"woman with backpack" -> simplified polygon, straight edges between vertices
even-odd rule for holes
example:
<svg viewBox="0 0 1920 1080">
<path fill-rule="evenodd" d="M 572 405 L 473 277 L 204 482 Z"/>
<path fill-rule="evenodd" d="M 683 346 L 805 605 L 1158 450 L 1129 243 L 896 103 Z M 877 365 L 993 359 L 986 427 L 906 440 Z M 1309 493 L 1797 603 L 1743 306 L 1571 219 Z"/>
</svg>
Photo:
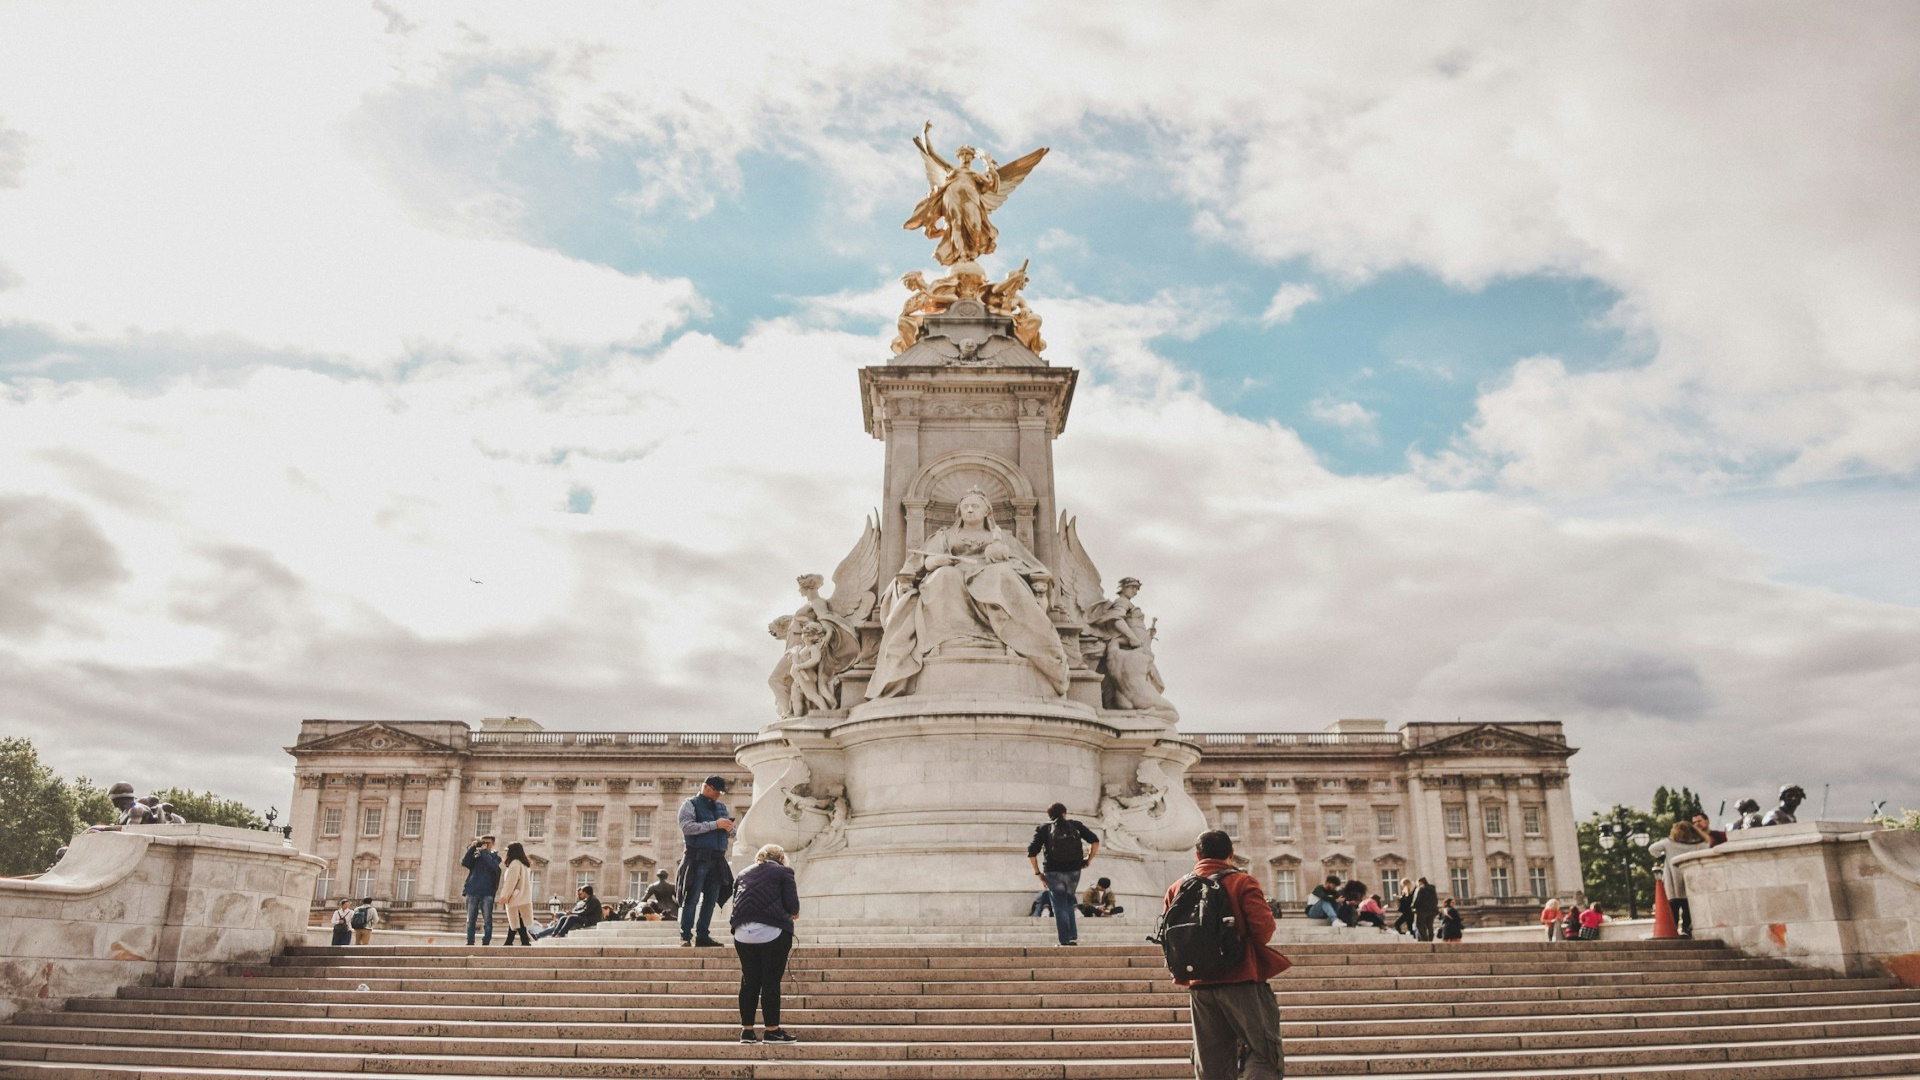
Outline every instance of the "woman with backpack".
<svg viewBox="0 0 1920 1080">
<path fill-rule="evenodd" d="M 352 943 L 353 935 L 351 924 L 351 899 L 341 898 L 332 919 L 332 935 L 330 945 L 335 946 L 345 946 Z"/>
<path fill-rule="evenodd" d="M 499 902 L 505 909 L 508 928 L 504 944 L 513 945 L 517 933 L 523 946 L 531 946 L 530 928 L 533 918 L 532 908 L 531 867 L 522 843 L 514 842 L 508 845 L 499 892 Z"/>
</svg>

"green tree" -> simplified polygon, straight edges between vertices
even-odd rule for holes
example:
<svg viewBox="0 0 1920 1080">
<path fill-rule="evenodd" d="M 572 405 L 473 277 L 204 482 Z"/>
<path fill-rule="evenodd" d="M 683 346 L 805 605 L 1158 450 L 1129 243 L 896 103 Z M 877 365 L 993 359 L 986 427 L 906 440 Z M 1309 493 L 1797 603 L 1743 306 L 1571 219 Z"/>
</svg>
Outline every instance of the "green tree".
<svg viewBox="0 0 1920 1080">
<path fill-rule="evenodd" d="M 119 812 L 108 796 L 107 789 L 96 786 L 88 777 L 79 776 L 69 786 L 70 797 L 78 828 L 83 829 L 93 825 L 112 825 L 117 821 Z"/>
<path fill-rule="evenodd" d="M 246 828 L 260 828 L 265 826 L 264 819 L 238 800 L 225 799 L 212 792 L 196 792 L 186 789 L 170 788 L 156 792 L 162 802 L 173 804 L 174 811 L 190 823 L 201 823 Z"/>
<path fill-rule="evenodd" d="M 1599 903 L 1610 913 L 1650 913 L 1653 901 L 1653 876 L 1658 861 L 1643 848 L 1617 840 L 1611 850 L 1601 847 L 1601 824 L 1625 824 L 1628 832 L 1645 831 L 1652 841 L 1668 836 L 1675 821 L 1703 812 L 1701 797 L 1686 787 L 1670 788 L 1663 785 L 1656 787 L 1648 810 L 1617 805 L 1577 824 L 1577 837 L 1588 900 Z"/>
<path fill-rule="evenodd" d="M 50 866 L 58 849 L 72 837 L 76 824 L 71 793 L 66 784 L 39 759 L 36 749 L 27 738 L 0 738 L 0 875 L 13 876 L 38 873 Z"/>
</svg>

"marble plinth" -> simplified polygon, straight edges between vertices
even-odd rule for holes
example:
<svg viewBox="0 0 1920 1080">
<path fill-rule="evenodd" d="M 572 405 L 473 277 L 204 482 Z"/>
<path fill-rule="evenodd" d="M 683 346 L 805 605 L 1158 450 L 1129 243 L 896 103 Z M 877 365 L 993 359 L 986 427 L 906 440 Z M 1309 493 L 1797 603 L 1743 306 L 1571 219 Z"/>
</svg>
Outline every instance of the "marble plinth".
<svg viewBox="0 0 1920 1080">
<path fill-rule="evenodd" d="M 1066 697 L 1003 691 L 933 692 L 865 703 L 844 715 L 775 724 L 737 756 L 755 774 L 755 800 L 732 853 L 739 866 L 763 843 L 778 842 L 793 854 L 803 906 L 820 917 L 980 917 L 1026 915 L 1040 886 L 1027 863 L 1026 850 L 1050 803 L 1060 802 L 1103 837 L 1103 849 L 1082 880 L 1110 877 L 1123 905 L 1156 911 L 1167 883 L 1191 866 L 1191 844 L 1205 822 L 1177 779 L 1199 755 L 1162 721 L 1136 713 L 1107 714 Z M 1155 823 L 1162 831 L 1151 844 L 1119 831 L 1103 792 L 1136 793 L 1145 763 L 1169 800 Z M 1007 687 L 1010 666 L 975 657 L 932 670 L 960 672 L 967 684 Z"/>
</svg>

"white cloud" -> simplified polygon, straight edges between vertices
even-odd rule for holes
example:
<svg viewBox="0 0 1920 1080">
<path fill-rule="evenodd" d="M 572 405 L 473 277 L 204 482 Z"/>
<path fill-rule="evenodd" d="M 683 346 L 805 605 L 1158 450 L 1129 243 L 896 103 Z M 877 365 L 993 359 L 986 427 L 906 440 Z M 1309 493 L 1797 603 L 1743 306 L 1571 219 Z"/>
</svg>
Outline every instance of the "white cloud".
<svg viewBox="0 0 1920 1080">
<path fill-rule="evenodd" d="M 1311 284 L 1299 283 L 1286 283 L 1279 287 L 1261 317 L 1261 325 L 1270 326 L 1290 322 L 1299 308 L 1322 299 L 1318 289 Z"/>
<path fill-rule="evenodd" d="M 1377 414 L 1354 401 L 1342 401 L 1329 398 L 1320 398 L 1309 403 L 1309 414 L 1320 423 L 1337 428 L 1367 443 L 1374 444 L 1378 443 Z"/>
<path fill-rule="evenodd" d="M 834 565 L 879 494 L 879 447 L 860 430 L 854 368 L 885 357 L 881 341 L 799 321 L 762 324 L 737 345 L 678 331 L 702 303 L 686 283 L 565 258 L 525 233 L 533 193 L 502 161 L 553 132 L 576 163 L 622 154 L 638 170 L 630 204 L 650 217 L 707 213 L 767 153 L 827 164 L 826 194 L 794 192 L 795 209 L 852 229 L 892 229 L 922 182 L 902 142 L 930 114 L 939 138 L 1005 150 L 1052 142 L 1049 170 L 1183 193 L 1220 241 L 1349 281 L 1409 266 L 1466 285 L 1540 271 L 1593 275 L 1626 297 L 1615 318 L 1651 344 L 1648 364 L 1587 371 L 1533 356 L 1488 385 L 1459 443 L 1414 465 L 1432 480 L 1554 492 L 1713 487 L 1746 468 L 1801 478 L 1916 465 L 1916 304 L 1910 6 L 1398 8 L 1393 36 L 1343 9 L 993 8 L 954 22 L 930 52 L 918 12 L 845 8 L 800 20 L 742 18 L 724 8 L 403 10 L 393 29 L 379 12 L 197 8 L 10 8 L 0 40 L 0 231 L 9 237 L 0 321 L 50 334 L 60 355 L 113 345 L 138 363 L 167 347 L 337 358 L 347 369 L 260 365 L 214 377 L 58 381 L 77 359 L 0 383 L 0 490 L 10 621 L 0 642 L 0 713 L 67 769 L 285 799 L 279 749 L 298 716 L 536 716 L 558 727 L 745 725 L 765 719 L 766 619 L 792 603 L 792 575 Z M 1783 779 L 1836 782 L 1840 806 L 1914 795 L 1920 614 L 1767 579 L 1767 559 L 1704 528 L 1571 518 L 1502 494 L 1330 475 L 1293 431 L 1222 414 L 1154 347 L 1230 319 L 1230 297 L 1170 283 L 1148 304 L 1036 296 L 1054 359 L 1087 371 L 1058 457 L 1063 497 L 1108 576 L 1144 577 L 1170 689 L 1193 727 L 1312 728 L 1338 715 L 1567 720 L 1583 799 L 1642 798 L 1650 781 L 1744 794 Z M 419 149 L 394 111 L 450 100 L 468 111 L 450 157 Z M 898 309 L 894 285 L 843 292 L 813 318 L 869 319 Z M 1328 398 L 1322 421 L 1366 431 L 1363 405 Z"/>
</svg>

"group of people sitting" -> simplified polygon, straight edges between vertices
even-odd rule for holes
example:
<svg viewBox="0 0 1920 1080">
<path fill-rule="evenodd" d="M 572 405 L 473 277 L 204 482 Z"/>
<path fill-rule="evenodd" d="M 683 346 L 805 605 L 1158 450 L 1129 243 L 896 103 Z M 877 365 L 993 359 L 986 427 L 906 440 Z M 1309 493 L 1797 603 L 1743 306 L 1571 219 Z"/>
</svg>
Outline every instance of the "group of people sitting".
<svg viewBox="0 0 1920 1080">
<path fill-rule="evenodd" d="M 1577 899 L 1563 909 L 1557 898 L 1547 900 L 1540 917 L 1548 941 L 1565 940 L 1596 940 L 1600 935 L 1600 928 L 1607 918 L 1600 903 L 1584 905 Z"/>
<path fill-rule="evenodd" d="M 1098 879 L 1096 884 L 1085 890 L 1075 906 L 1080 914 L 1089 917 L 1108 917 L 1123 914 L 1126 908 L 1117 904 L 1109 878 L 1103 877 Z M 1043 890 L 1035 897 L 1029 914 L 1034 917 L 1050 916 L 1052 912 L 1052 895 L 1050 891 Z"/>
</svg>

